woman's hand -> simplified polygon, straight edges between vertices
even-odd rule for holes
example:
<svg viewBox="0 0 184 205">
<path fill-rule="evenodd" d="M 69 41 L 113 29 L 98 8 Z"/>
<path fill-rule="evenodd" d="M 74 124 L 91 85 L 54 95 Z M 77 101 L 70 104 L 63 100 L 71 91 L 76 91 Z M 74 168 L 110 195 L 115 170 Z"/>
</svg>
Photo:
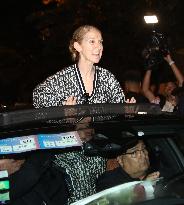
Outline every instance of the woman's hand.
<svg viewBox="0 0 184 205">
<path fill-rule="evenodd" d="M 136 103 L 136 99 L 133 97 L 130 99 L 126 99 L 126 101 L 124 102 L 129 103 Z"/>
<path fill-rule="evenodd" d="M 160 98 L 161 97 L 157 96 L 150 102 L 156 104 L 160 104 Z"/>
<path fill-rule="evenodd" d="M 164 57 L 164 59 L 168 64 L 172 61 L 173 61 L 169 53 L 168 55 Z"/>
<path fill-rule="evenodd" d="M 66 101 L 64 101 L 63 105 L 76 105 L 76 102 L 77 98 L 73 96 L 69 96 L 71 97 L 68 97 Z"/>
</svg>

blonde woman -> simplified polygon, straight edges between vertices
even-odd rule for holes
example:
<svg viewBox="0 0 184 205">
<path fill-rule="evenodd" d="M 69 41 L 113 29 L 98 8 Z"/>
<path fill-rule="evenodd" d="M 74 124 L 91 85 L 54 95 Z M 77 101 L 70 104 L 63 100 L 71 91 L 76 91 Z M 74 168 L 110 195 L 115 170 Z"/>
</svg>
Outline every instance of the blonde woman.
<svg viewBox="0 0 184 205">
<path fill-rule="evenodd" d="M 96 65 L 101 59 L 103 51 L 103 41 L 101 31 L 96 27 L 89 25 L 84 25 L 76 29 L 70 42 L 69 49 L 72 55 L 72 58 L 75 63 L 68 67 L 61 70 L 54 75 L 48 78 L 36 87 L 33 93 L 33 103 L 36 108 L 54 106 L 69 105 L 82 104 L 84 101 L 90 104 L 103 103 L 124 103 L 124 95 L 119 83 L 111 72 Z M 97 177 L 105 171 L 106 167 L 106 160 L 101 157 L 88 157 L 84 155 L 83 148 L 79 151 L 67 152 L 68 153 L 63 152 L 55 157 L 54 165 L 64 171 L 67 175 L 66 179 L 70 196 L 68 200 L 69 204 L 78 200 L 86 197 L 95 193 L 96 191 L 95 185 Z M 85 95 L 87 99 L 83 99 Z"/>
</svg>

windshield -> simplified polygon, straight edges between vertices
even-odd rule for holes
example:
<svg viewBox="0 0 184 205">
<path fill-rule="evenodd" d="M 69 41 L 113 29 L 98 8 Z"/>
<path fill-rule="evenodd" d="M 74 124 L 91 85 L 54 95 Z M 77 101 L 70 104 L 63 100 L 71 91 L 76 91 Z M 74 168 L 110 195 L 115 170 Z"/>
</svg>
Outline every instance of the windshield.
<svg viewBox="0 0 184 205">
<path fill-rule="evenodd" d="M 144 107 L 141 105 L 131 105 L 123 108 L 130 108 L 128 114 L 118 114 L 119 104 L 106 113 L 106 105 L 98 105 L 102 109 L 98 114 L 97 109 L 93 111 L 94 106 L 86 105 L 86 107 L 78 106 L 77 111 L 75 106 L 70 106 L 70 110 L 75 110 L 72 114 L 65 117 L 57 116 L 55 117 L 53 113 L 59 108 L 53 108 L 52 114 L 52 108 L 46 109 L 28 110 L 5 112 L 1 112 L 1 128 L 0 153 L 2 158 L 12 158 L 20 159 L 28 156 L 35 152 L 43 152 L 48 151 L 50 154 L 63 157 L 69 151 L 74 153 L 82 148 L 86 157 L 102 157 L 107 164 L 106 170 L 101 171 L 99 167 L 94 168 L 99 172 L 96 183 L 97 185 L 97 193 L 74 203 L 75 205 L 80 204 L 99 205 L 113 204 L 115 205 L 136 203 L 142 201 L 148 201 L 163 198 L 183 198 L 184 174 L 183 137 L 182 132 L 184 128 L 183 119 L 180 117 L 172 115 L 165 115 L 159 111 L 157 114 L 138 114 L 139 110 Z M 81 114 L 80 118 L 84 116 L 97 117 L 93 122 L 86 122 L 82 120 L 74 124 L 66 121 L 67 118 L 79 113 L 79 110 Z M 142 175 L 132 172 L 138 169 L 139 164 L 141 168 L 146 167 Z M 158 176 L 150 180 L 146 178 L 153 173 L 159 173 Z M 61 108 L 61 113 L 68 113 L 68 106 Z M 158 109 L 151 105 L 146 112 Z M 120 156 L 124 161 L 124 165 L 121 164 Z M 112 180 L 108 181 L 110 179 L 109 174 L 113 176 Z M 24 116 L 24 124 L 22 121 L 22 116 Z M 133 166 L 130 160 L 134 160 Z M 132 165 L 130 170 L 127 166 Z M 54 166 L 58 163 L 56 159 Z M 107 177 L 102 175 L 107 173 Z"/>
</svg>

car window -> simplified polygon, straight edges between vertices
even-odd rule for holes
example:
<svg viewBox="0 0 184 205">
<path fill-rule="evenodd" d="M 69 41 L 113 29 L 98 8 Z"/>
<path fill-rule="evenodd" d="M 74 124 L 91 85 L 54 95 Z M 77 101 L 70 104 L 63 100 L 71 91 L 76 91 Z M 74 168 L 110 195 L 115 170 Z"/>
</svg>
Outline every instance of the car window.
<svg viewBox="0 0 184 205">
<path fill-rule="evenodd" d="M 184 180 L 184 143 L 183 136 L 180 131 L 183 126 L 183 122 L 179 119 L 173 122 L 172 119 L 162 120 L 157 117 L 152 118 L 147 116 L 138 116 L 134 119 L 132 114 L 128 119 L 122 118 L 113 118 L 97 121 L 90 123 L 78 124 L 66 123 L 66 121 L 58 121 L 61 117 L 60 108 L 50 108 L 48 109 L 26 110 L 17 112 L 15 111 L 2 113 L 0 117 L 1 123 L 1 129 L 0 133 L 2 138 L 0 142 L 1 147 L 5 147 L 7 149 L 7 145 L 10 147 L 8 155 L 13 150 L 13 154 L 21 155 L 22 151 L 26 152 L 47 149 L 51 152 L 55 153 L 54 151 L 65 153 L 70 147 L 70 151 L 74 151 L 79 148 L 83 144 L 83 148 L 86 155 L 91 156 L 103 156 L 106 160 L 111 159 L 115 159 L 121 153 L 122 149 L 126 144 L 135 140 L 143 140 L 148 151 L 151 165 L 150 168 L 153 171 L 160 171 L 160 177 L 157 184 L 159 185 L 157 190 L 153 195 L 158 198 L 163 196 L 167 190 L 169 196 L 182 196 L 183 190 Z M 112 203 L 108 200 L 114 199 L 114 204 L 125 204 L 134 201 L 130 196 L 135 187 L 129 181 L 127 186 L 122 185 L 122 192 L 120 195 L 124 197 L 116 197 L 119 201 L 115 200 L 113 194 L 111 196 L 105 192 L 108 196 L 104 198 L 98 194 L 94 204 L 91 200 L 89 205 L 103 204 L 103 205 Z M 76 111 L 77 114 L 84 111 L 79 105 Z M 95 105 L 93 112 L 97 112 L 96 109 L 102 107 Z M 16 153 L 14 148 L 12 146 L 18 147 L 20 149 Z M 7 150 L 1 148 L 2 156 L 7 153 L 2 152 Z M 57 122 L 52 122 L 48 120 L 56 118 Z M 142 185 L 149 189 L 149 184 L 141 184 Z M 141 181 L 137 181 L 134 185 L 139 185 Z M 85 112 L 90 111 L 85 106 Z M 62 109 L 64 115 L 65 108 Z M 35 139 L 37 143 L 33 143 Z M 58 114 L 55 117 L 54 113 Z M 107 114 L 110 116 L 111 112 Z M 120 193 L 118 189 L 114 189 L 119 192 Z"/>
</svg>

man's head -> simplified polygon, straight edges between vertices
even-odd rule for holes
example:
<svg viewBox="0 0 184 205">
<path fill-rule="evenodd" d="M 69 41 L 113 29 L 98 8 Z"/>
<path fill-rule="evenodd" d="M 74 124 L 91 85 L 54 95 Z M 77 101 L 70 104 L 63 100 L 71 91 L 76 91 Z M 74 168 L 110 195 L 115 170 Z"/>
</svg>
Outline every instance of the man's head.
<svg viewBox="0 0 184 205">
<path fill-rule="evenodd" d="M 133 178 L 140 178 L 140 179 L 144 178 L 145 175 L 150 165 L 149 156 L 148 157 L 148 152 L 143 141 L 141 140 L 140 139 L 136 145 L 132 147 L 127 149 L 126 152 L 121 155 L 117 157 L 117 160 L 120 165 L 128 175 L 129 175 Z"/>
<path fill-rule="evenodd" d="M 140 74 L 139 70 L 128 70 L 124 75 L 124 86 L 125 92 L 131 92 L 129 91 L 139 93 L 141 89 L 141 80 L 142 82 L 141 76 L 141 72 Z"/>
</svg>

